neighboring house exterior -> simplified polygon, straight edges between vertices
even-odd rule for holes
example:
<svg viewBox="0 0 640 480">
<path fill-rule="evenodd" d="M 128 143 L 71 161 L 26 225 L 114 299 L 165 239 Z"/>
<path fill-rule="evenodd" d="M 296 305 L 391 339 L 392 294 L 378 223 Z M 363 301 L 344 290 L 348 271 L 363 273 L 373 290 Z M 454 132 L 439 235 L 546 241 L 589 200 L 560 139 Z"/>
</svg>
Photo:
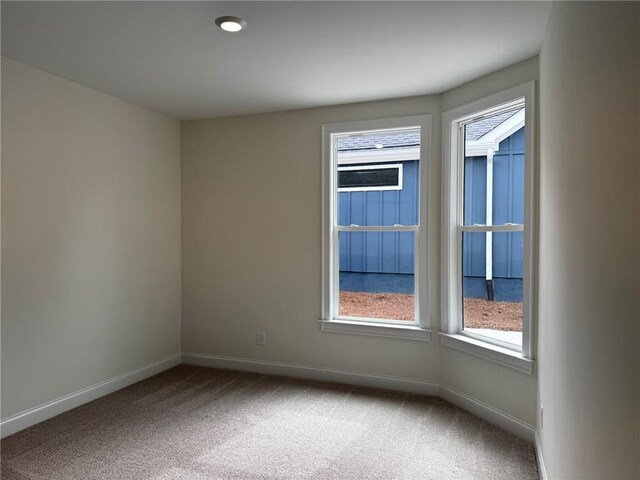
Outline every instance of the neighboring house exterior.
<svg viewBox="0 0 640 480">
<path fill-rule="evenodd" d="M 340 139 L 338 143 L 338 216 L 340 225 L 383 226 L 416 224 L 418 217 L 419 194 L 418 190 L 420 133 L 411 131 L 404 133 L 389 133 Z M 466 129 L 465 188 L 465 224 L 486 224 L 523 223 L 524 155 L 524 110 L 505 113 L 469 124 Z M 339 246 L 340 270 L 346 272 L 405 274 L 414 274 L 413 232 L 341 232 Z M 463 272 L 465 277 L 522 279 L 523 269 L 522 232 L 504 232 L 488 236 L 483 233 L 465 234 L 463 248 Z M 487 251 L 487 239 L 491 240 L 491 250 Z"/>
<path fill-rule="evenodd" d="M 338 141 L 338 220 L 340 225 L 385 226 L 418 224 L 420 131 L 398 134 L 386 134 L 344 138 Z M 413 232 L 341 232 L 339 241 L 340 271 L 373 273 L 414 274 L 414 245 Z"/>
</svg>

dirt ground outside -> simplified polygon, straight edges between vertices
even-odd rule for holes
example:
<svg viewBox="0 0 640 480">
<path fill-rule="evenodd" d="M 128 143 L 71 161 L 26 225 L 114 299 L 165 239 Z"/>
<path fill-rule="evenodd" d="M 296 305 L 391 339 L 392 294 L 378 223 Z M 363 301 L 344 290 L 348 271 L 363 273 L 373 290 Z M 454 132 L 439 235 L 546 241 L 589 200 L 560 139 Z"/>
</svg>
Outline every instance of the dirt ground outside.
<svg viewBox="0 0 640 480">
<path fill-rule="evenodd" d="M 369 293 L 340 291 L 340 316 L 348 316 L 370 318 L 375 318 L 399 320 L 410 321 L 414 321 L 414 295 L 410 294 L 380 293 Z"/>
<path fill-rule="evenodd" d="M 409 321 L 414 321 L 414 296 L 409 294 L 381 293 L 369 293 L 341 291 L 340 296 L 340 316 L 348 316 L 370 318 L 379 318 Z M 522 332 L 522 323 L 523 307 L 521 303 L 488 301 L 481 299 L 469 298 L 464 300 L 464 326 L 470 328 L 484 328 L 497 330 Z"/>
</svg>

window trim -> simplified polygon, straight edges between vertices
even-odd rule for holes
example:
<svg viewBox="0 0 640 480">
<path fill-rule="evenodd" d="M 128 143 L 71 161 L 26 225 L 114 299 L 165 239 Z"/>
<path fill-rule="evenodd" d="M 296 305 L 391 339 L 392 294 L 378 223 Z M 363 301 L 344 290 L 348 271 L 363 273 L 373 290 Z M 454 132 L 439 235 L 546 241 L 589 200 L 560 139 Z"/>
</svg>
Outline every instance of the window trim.
<svg viewBox="0 0 640 480">
<path fill-rule="evenodd" d="M 399 163 L 394 163 L 392 164 L 362 165 L 363 166 L 341 166 L 338 164 L 336 168 L 337 172 L 344 171 L 352 171 L 373 170 L 388 169 L 395 168 L 398 172 L 398 181 L 395 185 L 381 186 L 345 187 L 338 187 L 336 191 L 341 192 L 375 191 L 389 191 L 393 190 L 397 191 L 403 189 L 403 164 Z"/>
<path fill-rule="evenodd" d="M 335 319 L 333 320 L 321 320 L 321 331 L 331 333 L 346 333 L 360 335 L 403 339 L 406 340 L 425 341 L 430 341 L 431 337 L 431 331 L 413 324 L 409 325 L 397 325 L 389 323 L 382 323 L 362 321 L 361 320 L 353 321 L 342 319 Z"/>
<path fill-rule="evenodd" d="M 535 294 L 531 286 L 535 284 L 536 273 L 534 260 L 536 255 L 534 239 L 537 229 L 535 203 L 535 175 L 536 169 L 535 144 L 535 82 L 531 81 L 443 113 L 443 124 L 442 253 L 442 284 L 441 299 L 442 321 L 442 344 L 510 366 L 531 374 L 531 363 L 534 358 Z M 522 350 L 509 351 L 497 341 L 492 341 L 488 336 L 479 341 L 477 336 L 468 335 L 462 330 L 461 303 L 462 275 L 461 244 L 458 233 L 461 228 L 457 223 L 462 211 L 459 193 L 464 179 L 460 171 L 460 155 L 464 155 L 464 139 L 460 134 L 460 125 L 479 115 L 502 109 L 505 105 L 522 98 L 525 103 L 525 196 L 523 280 L 523 335 Z M 521 360 L 516 367 L 512 364 L 514 356 Z M 464 230 L 473 231 L 473 226 L 466 226 Z M 499 225 L 493 231 L 501 231 Z"/>
<path fill-rule="evenodd" d="M 338 123 L 322 125 L 322 298 L 321 331 L 360 334 L 408 339 L 429 340 L 430 336 L 429 299 L 429 286 L 434 284 L 429 281 L 427 267 L 428 246 L 427 229 L 429 224 L 428 201 L 430 171 L 431 129 L 431 114 L 373 120 Z M 340 168 L 334 151 L 332 139 L 335 135 L 346 134 L 354 132 L 413 128 L 421 128 L 420 141 L 419 215 L 418 225 L 414 227 L 371 227 L 377 231 L 409 229 L 415 230 L 415 268 L 416 318 L 414 322 L 385 321 L 378 319 L 374 323 L 370 319 L 354 320 L 340 317 L 334 313 L 337 279 L 335 268 L 337 252 L 337 232 L 335 221 L 337 217 L 337 175 L 332 175 Z M 350 227 L 339 227 L 342 231 Z"/>
</svg>

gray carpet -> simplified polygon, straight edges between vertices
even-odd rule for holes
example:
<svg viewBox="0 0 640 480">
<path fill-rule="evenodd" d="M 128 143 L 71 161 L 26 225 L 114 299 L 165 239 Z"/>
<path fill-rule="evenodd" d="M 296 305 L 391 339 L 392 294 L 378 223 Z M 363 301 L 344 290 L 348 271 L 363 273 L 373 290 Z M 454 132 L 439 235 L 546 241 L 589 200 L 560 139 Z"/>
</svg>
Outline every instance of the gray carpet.
<svg viewBox="0 0 640 480">
<path fill-rule="evenodd" d="M 255 479 L 538 479 L 533 446 L 440 399 L 409 394 L 270 376 L 186 366 L 179 366 L 154 377 L 75 409 L 2 440 L 2 479 L 84 479 L 151 479 L 156 480 Z"/>
</svg>

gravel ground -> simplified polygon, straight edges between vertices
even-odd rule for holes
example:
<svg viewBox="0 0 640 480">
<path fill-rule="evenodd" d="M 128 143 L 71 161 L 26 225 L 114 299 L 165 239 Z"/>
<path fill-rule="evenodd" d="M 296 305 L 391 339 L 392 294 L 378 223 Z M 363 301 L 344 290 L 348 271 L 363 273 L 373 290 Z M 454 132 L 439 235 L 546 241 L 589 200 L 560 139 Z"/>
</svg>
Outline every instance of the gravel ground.
<svg viewBox="0 0 640 480">
<path fill-rule="evenodd" d="M 472 328 L 484 328 L 496 330 L 511 331 L 521 332 L 523 327 L 523 307 L 522 303 L 489 301 L 481 299 L 469 298 L 464 300 L 464 326 Z"/>
<path fill-rule="evenodd" d="M 342 291 L 340 294 L 340 316 L 347 316 L 414 321 L 414 295 L 408 294 L 376 293 L 366 293 Z"/>
<path fill-rule="evenodd" d="M 381 318 L 410 321 L 414 320 L 414 296 L 409 294 L 347 292 L 347 290 L 340 293 L 340 316 L 347 316 L 373 318 Z M 507 331 L 522 331 L 522 320 L 523 308 L 521 303 L 503 302 L 492 302 L 480 299 L 469 298 L 464 300 L 464 323 L 466 327 L 475 328 L 486 328 Z"/>
</svg>

